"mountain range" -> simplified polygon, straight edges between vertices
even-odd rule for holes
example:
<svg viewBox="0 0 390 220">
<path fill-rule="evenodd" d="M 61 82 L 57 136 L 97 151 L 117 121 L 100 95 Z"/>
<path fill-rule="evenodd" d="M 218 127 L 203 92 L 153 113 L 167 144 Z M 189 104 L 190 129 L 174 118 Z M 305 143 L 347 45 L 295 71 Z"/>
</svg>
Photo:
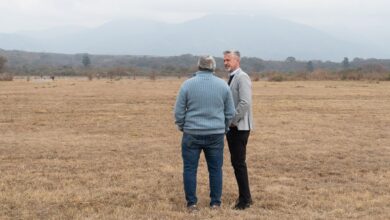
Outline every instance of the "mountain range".
<svg viewBox="0 0 390 220">
<path fill-rule="evenodd" d="M 71 27 L 60 27 L 39 31 L 27 31 L 9 34 L 0 34 L 0 48 L 8 50 L 20 50 L 42 52 L 67 53 L 69 54 L 80 53 L 119 55 L 135 55 L 172 56 L 191 53 L 196 55 L 209 54 L 216 56 L 222 56 L 222 52 L 227 49 L 239 49 L 243 56 L 260 58 L 270 60 L 283 60 L 290 56 L 303 60 L 327 60 L 340 61 L 345 57 L 353 58 L 358 57 L 364 58 L 375 57 L 390 57 L 390 48 L 377 48 L 364 42 L 359 43 L 337 38 L 332 35 L 308 26 L 277 18 L 264 16 L 236 15 L 209 15 L 198 19 L 176 24 L 172 24 L 143 20 L 117 20 L 109 22 L 95 28 Z"/>
</svg>

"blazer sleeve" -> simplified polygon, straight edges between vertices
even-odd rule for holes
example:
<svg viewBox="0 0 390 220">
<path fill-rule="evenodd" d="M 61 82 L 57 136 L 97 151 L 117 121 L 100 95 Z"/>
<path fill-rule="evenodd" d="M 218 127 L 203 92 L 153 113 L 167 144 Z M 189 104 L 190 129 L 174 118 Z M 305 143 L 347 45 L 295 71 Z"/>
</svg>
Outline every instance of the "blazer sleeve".
<svg viewBox="0 0 390 220">
<path fill-rule="evenodd" d="M 249 112 L 252 102 L 252 94 L 251 81 L 248 75 L 246 74 L 242 74 L 244 75 L 240 75 L 240 77 L 238 80 L 238 100 L 236 108 L 236 114 L 232 121 L 232 124 L 237 125 L 240 120 L 244 118 L 245 114 Z"/>
<path fill-rule="evenodd" d="M 229 129 L 230 124 L 235 114 L 235 110 L 233 98 L 229 87 L 227 86 L 226 94 L 227 93 L 224 103 L 225 109 L 224 108 L 225 120 L 225 131 L 227 132 Z"/>
</svg>

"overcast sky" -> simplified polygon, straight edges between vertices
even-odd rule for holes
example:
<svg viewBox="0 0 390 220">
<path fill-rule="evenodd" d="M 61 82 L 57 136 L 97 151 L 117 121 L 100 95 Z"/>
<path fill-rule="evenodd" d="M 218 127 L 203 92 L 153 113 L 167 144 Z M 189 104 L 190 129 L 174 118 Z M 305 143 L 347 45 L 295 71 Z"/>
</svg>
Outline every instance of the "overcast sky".
<svg viewBox="0 0 390 220">
<path fill-rule="evenodd" d="M 258 14 L 264 14 L 305 24 L 324 30 L 330 30 L 337 34 L 345 34 L 348 30 L 352 37 L 358 33 L 365 33 L 361 36 L 382 37 L 390 37 L 390 1 L 384 0 L 283 0 L 238 0 L 234 1 L 220 0 L 0 0 L 0 33 L 9 33 L 24 30 L 36 30 L 59 26 L 74 25 L 90 27 L 98 26 L 111 20 L 129 18 L 142 18 L 167 22 L 180 22 L 215 13 Z"/>
</svg>

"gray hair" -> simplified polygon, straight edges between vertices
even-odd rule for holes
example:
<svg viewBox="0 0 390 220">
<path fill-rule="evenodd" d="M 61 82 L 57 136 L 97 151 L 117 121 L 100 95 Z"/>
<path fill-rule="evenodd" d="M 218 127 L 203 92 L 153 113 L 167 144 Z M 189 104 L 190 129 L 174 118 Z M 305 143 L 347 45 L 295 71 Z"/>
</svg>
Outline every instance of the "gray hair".
<svg viewBox="0 0 390 220">
<path fill-rule="evenodd" d="M 215 59 L 211 56 L 209 55 L 205 55 L 207 56 L 200 56 L 198 62 L 198 69 L 201 70 L 205 70 L 214 71 L 216 68 L 216 63 Z"/>
<path fill-rule="evenodd" d="M 223 52 L 224 55 L 231 54 L 232 54 L 239 59 L 237 60 L 240 60 L 240 52 L 237 50 L 227 50 Z"/>
</svg>

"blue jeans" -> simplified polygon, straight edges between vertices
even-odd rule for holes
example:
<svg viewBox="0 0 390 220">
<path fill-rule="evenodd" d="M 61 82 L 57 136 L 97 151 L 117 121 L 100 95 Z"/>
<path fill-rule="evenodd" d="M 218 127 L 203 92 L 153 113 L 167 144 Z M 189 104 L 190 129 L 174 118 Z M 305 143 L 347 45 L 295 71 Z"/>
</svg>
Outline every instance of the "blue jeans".
<svg viewBox="0 0 390 220">
<path fill-rule="evenodd" d="M 198 163 L 201 152 L 203 149 L 207 163 L 209 175 L 210 195 L 211 200 L 210 205 L 221 205 L 222 185 L 222 172 L 223 158 L 224 138 L 224 134 L 202 135 L 193 135 L 185 133 L 184 132 L 182 140 L 183 175 L 184 188 L 187 206 L 193 205 L 197 203 L 196 189 L 197 181 L 197 173 Z"/>
</svg>

